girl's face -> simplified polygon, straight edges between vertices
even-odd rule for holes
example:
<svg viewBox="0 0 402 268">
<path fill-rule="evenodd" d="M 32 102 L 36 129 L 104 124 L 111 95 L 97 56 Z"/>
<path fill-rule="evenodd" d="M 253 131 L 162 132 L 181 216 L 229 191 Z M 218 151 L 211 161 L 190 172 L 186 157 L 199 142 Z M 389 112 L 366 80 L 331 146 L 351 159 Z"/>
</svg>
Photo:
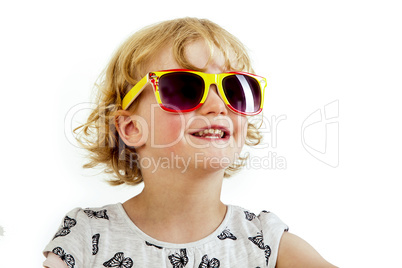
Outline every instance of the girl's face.
<svg viewBox="0 0 402 268">
<path fill-rule="evenodd" d="M 149 157 L 149 161 L 144 160 L 142 164 L 160 161 L 159 165 L 168 161 L 175 168 L 183 169 L 190 168 L 201 168 L 205 170 L 223 170 L 231 164 L 240 153 L 245 141 L 247 130 L 247 118 L 229 110 L 218 94 L 216 86 L 211 85 L 206 101 L 200 108 L 194 111 L 180 114 L 163 111 L 158 105 L 151 86 L 144 89 L 136 114 L 144 119 L 147 124 L 143 128 L 144 133 L 147 137 L 144 145 L 136 149 L 142 159 Z M 192 65 L 201 68 L 205 67 L 209 57 L 209 49 L 202 41 L 196 41 L 186 47 L 186 57 Z M 160 53 L 155 62 L 149 66 L 148 71 L 156 71 L 168 69 L 180 69 L 171 52 L 171 46 Z M 230 71 L 222 69 L 224 65 L 224 56 L 217 52 L 213 59 L 206 68 L 206 73 L 220 73 Z M 223 129 L 225 133 L 222 138 L 217 129 Z M 206 131 L 213 131 L 215 134 L 202 134 Z"/>
</svg>

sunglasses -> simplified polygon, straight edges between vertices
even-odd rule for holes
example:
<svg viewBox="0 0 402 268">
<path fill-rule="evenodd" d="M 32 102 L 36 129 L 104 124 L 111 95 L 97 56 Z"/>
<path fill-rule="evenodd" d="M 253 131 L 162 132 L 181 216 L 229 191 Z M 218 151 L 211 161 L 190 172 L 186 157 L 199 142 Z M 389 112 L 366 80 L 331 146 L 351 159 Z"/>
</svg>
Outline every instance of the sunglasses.
<svg viewBox="0 0 402 268">
<path fill-rule="evenodd" d="M 144 89 L 148 84 L 152 84 L 157 102 L 162 109 L 168 112 L 189 112 L 198 109 L 206 100 L 211 83 L 216 85 L 220 96 L 229 109 L 236 113 L 244 115 L 254 115 L 258 114 L 262 111 L 264 94 L 264 90 L 267 83 L 265 78 L 252 74 L 244 72 L 232 72 L 217 74 L 212 74 L 184 69 L 167 70 L 154 72 L 150 72 L 135 85 L 126 95 L 123 99 L 122 104 L 123 111 L 127 109 L 135 99 Z"/>
</svg>

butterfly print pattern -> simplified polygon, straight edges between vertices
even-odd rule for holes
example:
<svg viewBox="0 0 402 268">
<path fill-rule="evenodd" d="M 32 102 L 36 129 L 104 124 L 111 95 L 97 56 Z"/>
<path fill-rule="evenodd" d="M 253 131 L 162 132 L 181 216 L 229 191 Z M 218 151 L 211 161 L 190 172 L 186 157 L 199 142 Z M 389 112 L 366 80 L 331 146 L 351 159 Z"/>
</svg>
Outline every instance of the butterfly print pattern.
<svg viewBox="0 0 402 268">
<path fill-rule="evenodd" d="M 262 233 L 258 233 L 258 235 L 254 237 L 249 237 L 248 239 L 256 245 L 262 250 L 264 250 L 266 261 L 266 265 L 268 265 L 269 258 L 271 253 L 271 250 L 269 246 L 268 245 L 264 245 L 262 231 L 260 232 Z"/>
<path fill-rule="evenodd" d="M 164 248 L 150 243 L 146 241 L 145 240 L 145 244 L 148 246 L 152 246 L 159 249 L 163 249 Z"/>
<path fill-rule="evenodd" d="M 60 236 L 65 236 L 69 234 L 70 233 L 70 229 L 76 225 L 76 220 L 68 217 L 69 216 L 65 216 L 63 226 L 58 230 L 53 239 Z"/>
<path fill-rule="evenodd" d="M 180 249 L 180 254 L 176 253 L 176 254 L 169 255 L 168 258 L 170 260 L 170 264 L 171 262 L 173 268 L 181 268 L 185 267 L 188 262 L 188 258 L 187 256 L 186 249 Z"/>
<path fill-rule="evenodd" d="M 119 252 L 115 254 L 114 257 L 107 261 L 103 263 L 103 266 L 106 267 L 111 267 L 126 268 L 130 268 L 133 266 L 133 262 L 131 258 L 127 257 L 125 258 L 123 252 Z"/>
<path fill-rule="evenodd" d="M 220 261 L 218 259 L 214 258 L 213 257 L 210 261 L 208 258 L 207 254 L 205 254 L 202 258 L 202 260 L 198 268 L 219 268 L 220 266 Z"/>
<path fill-rule="evenodd" d="M 225 229 L 221 234 L 217 236 L 220 240 L 228 239 L 237 240 L 236 236 L 235 236 L 231 233 L 229 229 L 225 228 Z"/>
<path fill-rule="evenodd" d="M 99 247 L 98 247 L 100 235 L 99 233 L 92 236 L 92 255 L 96 255 L 98 253 Z"/>
<path fill-rule="evenodd" d="M 152 267 L 152 264 L 163 262 L 167 268 L 186 268 L 190 267 L 207 268 L 221 268 L 220 263 L 224 267 L 228 266 L 225 255 L 230 251 L 228 258 L 233 265 L 244 267 L 268 267 L 271 255 L 275 255 L 278 250 L 275 243 L 269 239 L 265 230 L 261 227 L 253 229 L 257 226 L 266 226 L 262 224 L 273 218 L 272 222 L 287 231 L 287 226 L 280 222 L 276 222 L 275 215 L 263 210 L 258 216 L 247 209 L 237 208 L 234 219 L 225 223 L 219 231 L 212 236 L 210 251 L 200 247 L 201 252 L 194 253 L 183 246 L 175 249 L 167 249 L 156 241 L 145 239 L 141 240 L 139 244 L 135 243 L 135 247 L 141 247 L 141 253 L 145 252 L 145 259 Z M 147 265 L 141 261 L 143 257 L 139 258 L 127 248 L 125 242 L 121 244 L 121 248 L 113 249 L 108 247 L 106 242 L 107 236 L 118 235 L 118 239 L 131 239 L 130 234 L 122 233 L 110 233 L 109 230 L 122 230 L 115 228 L 106 229 L 118 220 L 118 213 L 108 206 L 100 208 L 88 208 L 80 210 L 81 214 L 92 227 L 83 229 L 84 223 L 70 213 L 63 217 L 57 231 L 47 249 L 57 255 L 70 268 L 80 268 L 79 253 L 83 252 L 64 246 L 74 241 L 76 237 L 85 237 L 82 247 L 89 250 L 84 252 L 90 256 L 92 262 L 98 262 L 100 267 L 125 268 L 142 267 Z M 244 247 L 248 248 L 246 253 L 251 255 L 246 258 L 238 254 Z M 241 263 L 242 259 L 252 261 L 254 265 Z M 126 244 L 131 248 L 131 243 Z M 240 247 L 239 252 L 235 249 Z M 104 234 L 101 230 L 105 230 Z"/>
<path fill-rule="evenodd" d="M 57 255 L 66 263 L 69 268 L 74 268 L 75 262 L 75 261 L 74 257 L 70 254 L 65 253 L 65 252 L 61 247 L 57 247 L 53 249 L 52 252 Z"/>
<path fill-rule="evenodd" d="M 92 210 L 87 209 L 85 210 L 84 211 L 88 217 L 98 219 L 104 219 L 109 220 L 109 218 L 107 214 L 107 210 L 94 211 Z"/>
<path fill-rule="evenodd" d="M 256 215 L 253 213 L 248 211 L 244 211 L 246 219 L 249 221 L 251 221 L 256 218 Z"/>
<path fill-rule="evenodd" d="M 271 213 L 269 211 L 263 210 L 262 209 L 261 213 L 265 213 L 266 214 Z M 259 217 L 261 214 L 258 216 Z"/>
</svg>

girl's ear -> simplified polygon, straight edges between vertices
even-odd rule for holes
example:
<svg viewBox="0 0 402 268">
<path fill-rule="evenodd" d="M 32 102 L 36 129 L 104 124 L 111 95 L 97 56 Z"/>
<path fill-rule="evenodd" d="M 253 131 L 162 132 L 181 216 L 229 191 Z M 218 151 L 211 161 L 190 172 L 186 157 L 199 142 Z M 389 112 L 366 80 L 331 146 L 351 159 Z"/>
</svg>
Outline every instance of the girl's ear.
<svg viewBox="0 0 402 268">
<path fill-rule="evenodd" d="M 115 126 L 121 138 L 126 145 L 137 148 L 143 146 L 146 142 L 148 138 L 148 129 L 146 121 L 141 117 L 136 115 L 132 115 L 127 111 L 121 110 L 116 113 L 115 119 Z"/>
</svg>

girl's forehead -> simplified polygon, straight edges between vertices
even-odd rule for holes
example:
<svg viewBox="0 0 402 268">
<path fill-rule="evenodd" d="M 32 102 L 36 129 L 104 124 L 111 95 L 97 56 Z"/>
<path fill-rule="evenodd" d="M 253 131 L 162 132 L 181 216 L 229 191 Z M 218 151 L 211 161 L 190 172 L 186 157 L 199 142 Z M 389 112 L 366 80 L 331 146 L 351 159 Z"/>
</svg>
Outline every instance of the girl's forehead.
<svg viewBox="0 0 402 268">
<path fill-rule="evenodd" d="M 185 50 L 185 57 L 195 66 L 199 68 L 204 68 L 208 66 L 213 69 L 220 70 L 217 72 L 224 72 L 223 67 L 224 69 L 225 63 L 225 59 L 221 51 L 216 47 L 214 47 L 213 56 L 210 62 L 208 63 L 210 56 L 211 52 L 209 47 L 204 42 L 200 41 L 196 41 L 187 46 Z"/>
<path fill-rule="evenodd" d="M 184 52 L 184 56 L 190 64 L 199 69 L 207 69 L 207 72 L 216 73 L 220 73 L 225 72 L 225 58 L 222 52 L 218 48 L 214 47 L 213 56 L 209 62 L 210 54 L 212 53 L 209 47 L 206 43 L 201 40 L 198 40 L 191 43 L 186 46 Z M 178 64 L 173 54 L 172 46 L 167 46 L 162 50 L 149 66 L 149 71 L 155 71 L 169 69 L 179 69 L 183 67 Z"/>
</svg>

